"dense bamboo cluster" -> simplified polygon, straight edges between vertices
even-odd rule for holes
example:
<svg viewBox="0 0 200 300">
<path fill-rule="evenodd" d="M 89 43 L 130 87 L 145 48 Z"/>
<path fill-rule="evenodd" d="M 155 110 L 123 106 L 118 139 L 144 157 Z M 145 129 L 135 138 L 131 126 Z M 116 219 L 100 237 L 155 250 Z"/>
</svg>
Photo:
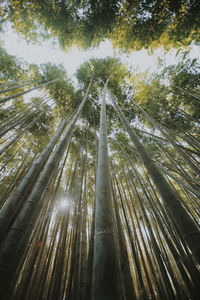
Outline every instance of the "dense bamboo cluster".
<svg viewBox="0 0 200 300">
<path fill-rule="evenodd" d="M 56 299 L 77 300 L 139 300 L 154 299 L 161 300 L 198 299 L 200 286 L 199 275 L 200 250 L 199 211 L 200 186 L 199 181 L 199 141 L 188 132 L 177 129 L 175 133 L 157 123 L 141 108 L 137 106 L 142 112 L 144 117 L 159 130 L 159 135 L 144 131 L 143 134 L 154 140 L 160 157 L 151 157 L 146 146 L 138 137 L 137 130 L 130 125 L 117 103 L 117 99 L 104 88 L 100 116 L 99 142 L 95 127 L 89 126 L 87 122 L 78 124 L 92 84 L 91 80 L 82 102 L 75 111 L 68 110 L 68 115 L 57 120 L 55 131 L 51 133 L 42 149 L 30 142 L 28 129 L 35 124 L 42 113 L 28 100 L 26 104 L 15 106 L 9 106 L 10 114 L 0 125 L 1 159 L 0 169 L 4 188 L 1 192 L 0 229 L 0 293 L 3 299 L 22 300 L 52 300 Z M 116 113 L 130 138 L 127 143 L 120 142 L 114 129 L 107 139 L 106 118 L 106 97 L 112 98 Z M 48 103 L 50 107 L 54 107 L 56 103 L 47 95 L 43 93 L 40 97 L 40 105 Z M 114 149 L 108 153 L 109 144 Z M 24 86 L 30 83 L 17 82 Z M 77 128 L 80 135 L 76 136 Z"/>
</svg>

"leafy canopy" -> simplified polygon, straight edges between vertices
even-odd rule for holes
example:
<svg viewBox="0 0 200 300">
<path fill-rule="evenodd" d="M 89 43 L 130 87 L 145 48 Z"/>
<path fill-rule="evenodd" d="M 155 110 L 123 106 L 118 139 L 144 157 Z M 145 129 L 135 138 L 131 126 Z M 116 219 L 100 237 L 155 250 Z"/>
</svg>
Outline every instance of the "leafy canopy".
<svg viewBox="0 0 200 300">
<path fill-rule="evenodd" d="M 8 0 L 3 9 L 4 19 L 10 20 L 17 31 L 23 34 L 27 40 L 35 41 L 52 36 L 57 37 L 63 49 L 67 49 L 75 44 L 82 48 L 88 48 L 92 46 L 98 46 L 100 42 L 107 38 L 112 40 L 113 44 L 117 47 L 127 51 L 136 50 L 143 48 L 149 48 L 153 49 L 163 45 L 166 49 L 188 45 L 193 41 L 198 43 L 200 40 L 200 33 L 199 29 L 200 21 L 200 2 L 197 0 L 183 0 L 179 1 L 173 0 L 138 0 L 134 1 L 130 0 L 75 0 L 68 1 L 58 0 L 57 1 L 47 0 L 42 1 L 36 0 L 29 1 L 21 0 Z"/>
</svg>

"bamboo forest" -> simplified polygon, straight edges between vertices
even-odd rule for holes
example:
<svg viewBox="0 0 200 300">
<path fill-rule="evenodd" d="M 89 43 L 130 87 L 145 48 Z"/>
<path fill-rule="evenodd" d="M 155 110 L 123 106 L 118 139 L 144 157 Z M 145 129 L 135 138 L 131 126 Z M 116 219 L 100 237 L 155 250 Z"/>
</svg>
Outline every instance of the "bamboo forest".
<svg viewBox="0 0 200 300">
<path fill-rule="evenodd" d="M 0 300 L 198 300 L 200 291 L 200 124 L 200 56 L 193 53 L 200 54 L 200 2 L 196 0 L 74 0 L 2 0 L 0 4 L 0 212 Z M 83 58 L 72 77 L 63 63 L 46 62 L 44 53 L 42 63 L 30 62 L 23 58 L 12 54 L 4 42 L 11 30 L 27 44 L 39 46 L 51 41 L 59 45 L 59 51 L 66 54 L 76 47 Z M 131 54 L 144 52 L 153 55 L 161 48 L 164 54 L 158 58 L 151 70 L 142 71 L 129 65 L 122 60 L 124 54 L 131 64 L 138 62 L 131 60 Z M 98 49 L 107 40 L 113 47 L 113 56 L 86 56 L 93 49 Z M 165 63 L 165 56 L 170 54 L 175 52 L 173 63 Z M 13 49 L 20 45 L 12 44 Z"/>
</svg>

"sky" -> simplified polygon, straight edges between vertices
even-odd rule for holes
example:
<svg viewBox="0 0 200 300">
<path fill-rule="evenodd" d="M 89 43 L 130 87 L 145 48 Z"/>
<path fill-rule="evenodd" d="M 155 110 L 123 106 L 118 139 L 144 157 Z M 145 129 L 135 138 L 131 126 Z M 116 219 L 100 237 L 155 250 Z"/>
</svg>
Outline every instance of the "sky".
<svg viewBox="0 0 200 300">
<path fill-rule="evenodd" d="M 3 43 L 3 46 L 10 55 L 16 56 L 29 63 L 41 64 L 50 62 L 57 64 L 63 64 L 68 76 L 73 77 L 79 65 L 92 58 L 104 58 L 108 56 L 115 57 L 119 57 L 122 63 L 123 63 L 130 69 L 134 71 L 141 72 L 149 71 L 151 73 L 156 72 L 158 65 L 158 57 L 165 57 L 165 61 L 166 65 L 175 64 L 177 63 L 178 57 L 176 57 L 176 51 L 172 50 L 164 55 L 164 51 L 160 49 L 156 50 L 152 56 L 148 54 L 147 50 L 136 51 L 129 54 L 123 54 L 113 48 L 111 42 L 107 40 L 101 43 L 99 47 L 86 51 L 82 51 L 75 47 L 71 48 L 67 53 L 61 50 L 56 39 L 51 39 L 40 44 L 34 44 L 28 43 L 8 25 L 4 33 L 1 33 L 0 38 Z M 200 59 L 200 52 L 198 46 L 193 46 L 189 57 Z"/>
</svg>

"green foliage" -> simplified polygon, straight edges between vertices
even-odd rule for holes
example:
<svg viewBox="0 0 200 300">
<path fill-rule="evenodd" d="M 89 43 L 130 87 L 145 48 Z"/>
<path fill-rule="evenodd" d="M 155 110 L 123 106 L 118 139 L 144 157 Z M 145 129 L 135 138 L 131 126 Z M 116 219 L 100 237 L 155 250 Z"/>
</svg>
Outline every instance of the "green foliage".
<svg viewBox="0 0 200 300">
<path fill-rule="evenodd" d="M 73 105 L 73 100 L 75 93 L 74 87 L 70 81 L 67 77 L 67 75 L 63 67 L 63 65 L 59 65 L 48 63 L 46 64 L 42 64 L 38 67 L 34 65 L 30 65 L 30 71 L 32 71 L 35 75 L 35 77 L 37 73 L 37 78 L 38 78 L 46 82 L 58 79 L 58 81 L 56 81 L 46 86 L 45 88 L 48 92 L 49 95 L 53 98 L 57 105 L 57 110 L 61 113 L 65 114 Z"/>
<path fill-rule="evenodd" d="M 47 89 L 49 94 L 52 96 L 55 101 L 57 105 L 57 108 L 61 114 L 64 114 L 70 110 L 73 105 L 74 99 L 74 95 L 75 93 L 73 85 L 69 82 L 71 81 L 64 80 L 60 80 L 62 81 L 57 81 L 49 85 L 48 85 Z"/>
<path fill-rule="evenodd" d="M 35 42 L 39 42 L 39 40 L 43 39 L 48 37 L 48 34 L 44 32 L 44 28 L 43 30 L 37 19 L 38 19 L 38 12 L 41 8 L 41 3 L 43 2 L 32 0 L 34 1 L 26 1 L 22 0 L 14 1 L 16 0 L 11 0 L 6 3 L 8 4 L 4 6 L 4 12 L 7 16 L 7 20 L 11 21 L 13 25 L 13 27 L 25 37 L 27 41 Z"/>
<path fill-rule="evenodd" d="M 109 79 L 109 88 L 115 95 L 122 93 L 122 87 L 126 86 L 126 81 L 129 76 L 131 76 L 130 72 L 126 68 L 119 60 L 119 59 L 108 57 L 104 59 L 92 59 L 80 66 L 80 67 L 77 71 L 76 75 L 81 84 L 87 86 L 93 75 L 93 92 L 95 98 L 95 91 L 98 95 L 99 90 L 103 87 L 105 82 Z"/>
<path fill-rule="evenodd" d="M 48 63 L 46 64 L 41 64 L 40 67 L 41 79 L 43 79 L 47 81 L 50 81 L 56 79 L 65 79 L 66 75 L 66 73 L 64 69 L 62 64 L 57 65 L 55 64 Z"/>
<path fill-rule="evenodd" d="M 155 48 L 162 46 L 167 49 L 174 47 L 179 47 L 182 45 L 187 45 L 193 41 L 199 42 L 199 1 L 157 1 L 153 0 L 149 1 L 133 1 L 124 1 L 122 12 L 118 19 L 116 26 L 111 35 L 111 38 L 115 46 L 124 49 L 128 51 L 133 50 L 139 50 L 142 48 Z"/>
<path fill-rule="evenodd" d="M 66 73 L 62 65 L 57 65 L 49 63 L 45 64 L 42 64 L 39 66 L 35 64 L 29 64 L 25 63 L 13 56 L 8 54 L 4 48 L 0 47 L 0 84 L 6 83 L 12 81 L 18 81 L 30 79 L 31 80 L 39 80 L 50 81 L 54 79 L 62 79 L 66 78 Z"/>
<path fill-rule="evenodd" d="M 110 38 L 115 46 L 127 51 L 134 50 L 138 50 L 142 48 L 155 48 L 163 45 L 167 49 L 174 47 L 186 46 L 192 42 L 199 42 L 200 38 L 199 26 L 200 14 L 200 4 L 198 0 L 184 0 L 178 1 L 158 0 L 138 0 L 134 1 L 126 0 L 114 0 L 110 1 L 104 0 L 98 1 L 94 0 L 78 1 L 53 1 L 49 0 L 41 1 L 35 0 L 31 1 L 19 0 L 9 0 L 7 5 L 5 5 L 5 11 L 17 31 L 23 34 L 27 40 L 37 41 L 38 38 L 47 38 L 51 36 L 57 37 L 63 49 L 67 49 L 75 44 L 82 48 L 88 48 L 92 46 L 96 46 L 106 38 Z"/>
<path fill-rule="evenodd" d="M 160 81 L 158 77 L 155 77 L 151 82 L 147 83 L 144 81 L 140 82 L 136 88 L 134 97 L 137 102 L 140 103 L 144 110 L 146 110 L 150 115 L 154 117 L 155 120 L 159 122 L 164 116 L 165 114 L 169 109 L 170 104 L 167 99 L 168 91 L 168 90 L 165 85 L 163 85 Z"/>
<path fill-rule="evenodd" d="M 6 92 L 6 96 L 10 96 L 16 94 L 33 87 L 45 82 L 51 81 L 55 79 L 60 79 L 52 84 L 45 87 L 49 94 L 56 99 L 55 100 L 60 107 L 60 108 L 65 109 L 72 101 L 72 97 L 74 93 L 74 89 L 71 83 L 67 79 L 67 75 L 62 65 L 57 65 L 49 63 L 45 64 L 41 64 L 40 66 L 33 64 L 28 65 L 28 64 L 23 63 L 14 57 L 10 55 L 2 48 L 0 48 L 0 84 L 8 83 L 14 81 L 31 80 L 36 81 L 34 84 L 34 81 L 30 87 L 26 86 L 9 92 Z M 42 80 L 42 82 L 38 83 L 37 80 Z M 15 83 L 16 86 L 21 84 Z"/>
<path fill-rule="evenodd" d="M 199 84 L 200 78 L 199 71 L 200 73 L 200 65 L 196 58 L 192 60 L 187 58 L 184 59 L 175 66 L 171 66 L 167 68 L 163 71 L 164 76 L 168 76 L 170 83 L 170 92 L 172 93 L 171 100 L 173 107 L 184 107 L 190 114 L 193 118 L 198 120 L 200 115 L 200 108 L 198 96 L 200 100 L 200 88 Z M 197 98 L 193 97 L 192 95 L 196 96 Z M 192 94 L 190 95 L 186 93 Z"/>
<path fill-rule="evenodd" d="M 199 69 L 200 67 L 196 59 L 192 60 L 186 58 L 176 65 L 173 65 L 163 69 L 161 74 L 154 74 L 150 80 L 143 76 L 144 77 L 135 76 L 132 82 L 134 86 L 134 93 L 132 97 L 132 101 L 135 101 L 158 122 L 169 128 L 175 129 L 178 126 L 185 130 L 195 128 L 195 120 L 198 120 L 200 113 L 199 100 L 194 98 L 192 95 L 200 96 L 199 83 Z M 138 109 L 137 115 L 146 125 L 150 126 L 148 121 L 143 116 Z M 189 114 L 190 118 L 187 118 L 184 114 L 179 111 L 182 110 Z M 130 105 L 133 106 L 133 105 L 130 101 Z"/>
<path fill-rule="evenodd" d="M 108 86 L 109 90 L 116 96 L 119 98 L 122 104 L 126 97 L 127 89 L 128 88 L 131 75 L 124 65 L 116 58 L 108 57 L 104 59 L 92 59 L 80 66 L 76 73 L 77 78 L 82 89 L 85 91 L 88 86 L 91 79 L 93 76 L 93 82 L 88 99 L 83 110 L 83 117 L 86 117 L 88 122 L 92 124 L 99 124 L 99 111 L 100 107 L 99 104 L 100 96 L 102 92 L 105 83 L 109 78 Z M 109 106 L 107 111 L 108 119 L 116 121 L 116 116 L 115 116 L 113 107 Z"/>
<path fill-rule="evenodd" d="M 0 48 L 0 84 L 3 84 L 8 81 L 14 81 L 21 77 L 21 81 L 22 80 L 25 78 L 24 69 L 22 62 L 21 62 L 13 56 L 7 54 L 6 50 L 1 47 Z"/>
<path fill-rule="evenodd" d="M 38 136 L 38 134 L 42 136 L 48 135 L 52 128 L 54 117 L 53 119 L 52 111 L 51 107 L 47 104 L 41 103 L 41 99 L 39 98 L 32 98 L 31 101 L 34 105 L 33 109 L 33 112 L 30 117 L 26 120 L 26 124 L 28 125 L 30 123 L 36 118 L 37 118 L 36 122 L 29 128 L 29 130 L 34 136 Z"/>
</svg>

